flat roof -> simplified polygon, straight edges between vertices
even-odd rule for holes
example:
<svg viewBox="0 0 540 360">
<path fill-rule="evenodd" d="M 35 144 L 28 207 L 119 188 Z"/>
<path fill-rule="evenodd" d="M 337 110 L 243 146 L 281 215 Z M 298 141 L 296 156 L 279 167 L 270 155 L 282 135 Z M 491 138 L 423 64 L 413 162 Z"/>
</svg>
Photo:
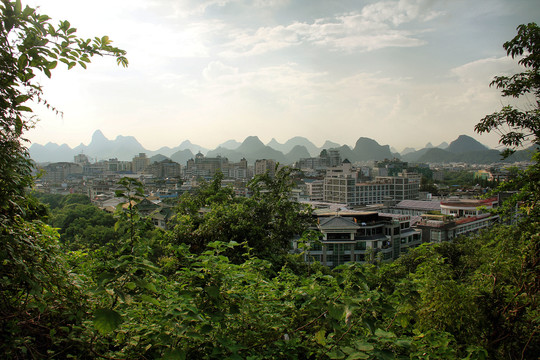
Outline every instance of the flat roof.
<svg viewBox="0 0 540 360">
<path fill-rule="evenodd" d="M 441 200 L 402 200 L 394 207 L 401 209 L 424 210 L 429 211 L 433 210 L 435 211 L 440 210 Z"/>
</svg>

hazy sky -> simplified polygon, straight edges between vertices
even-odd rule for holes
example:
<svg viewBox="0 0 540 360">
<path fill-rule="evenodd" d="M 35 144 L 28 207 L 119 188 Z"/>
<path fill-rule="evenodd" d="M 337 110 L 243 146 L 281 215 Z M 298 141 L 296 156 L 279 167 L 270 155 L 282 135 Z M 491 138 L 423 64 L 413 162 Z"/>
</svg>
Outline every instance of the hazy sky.
<svg viewBox="0 0 540 360">
<path fill-rule="evenodd" d="M 502 44 L 516 35 L 517 25 L 540 20 L 540 7 L 537 0 L 402 0 L 376 1 L 284 0 L 100 0 L 88 1 L 44 0 L 22 2 L 36 7 L 55 20 L 69 20 L 82 37 L 109 35 L 116 46 L 126 50 L 130 65 L 125 69 L 117 66 L 112 58 L 96 58 L 87 70 L 56 68 L 51 81 L 42 80 L 47 100 L 65 113 L 63 118 L 38 108 L 41 121 L 26 135 L 31 141 L 44 144 L 50 141 L 74 146 L 89 143 L 93 132 L 99 128 L 110 140 L 119 135 L 133 135 L 148 149 L 179 145 L 184 139 L 211 149 L 230 138 L 240 141 L 254 134 L 266 143 L 274 137 L 282 143 L 294 136 L 305 136 L 319 146 L 326 140 L 353 146 L 361 135 L 400 149 L 407 147 L 421 148 L 430 140 L 434 145 L 454 140 L 459 134 L 469 134 L 488 146 L 497 146 L 497 137 L 474 135 L 473 127 L 484 115 L 497 110 L 507 102 L 488 84 L 494 75 L 520 71 L 514 61 L 506 57 Z"/>
</svg>

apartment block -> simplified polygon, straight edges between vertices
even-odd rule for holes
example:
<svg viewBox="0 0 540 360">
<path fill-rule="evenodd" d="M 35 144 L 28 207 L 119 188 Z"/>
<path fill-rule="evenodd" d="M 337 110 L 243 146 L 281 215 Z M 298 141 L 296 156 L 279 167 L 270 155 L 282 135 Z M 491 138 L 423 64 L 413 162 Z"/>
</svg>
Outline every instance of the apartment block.
<svg viewBox="0 0 540 360">
<path fill-rule="evenodd" d="M 136 173 L 144 171 L 147 166 L 150 165 L 150 160 L 146 155 L 145 153 L 139 153 L 139 155 L 134 157 L 133 156 L 132 165 L 132 171 Z"/>
<path fill-rule="evenodd" d="M 400 201 L 410 199 L 418 199 L 419 193 L 421 176 L 417 174 L 413 174 L 405 172 L 397 174 L 398 176 L 383 176 L 376 177 L 374 181 L 366 182 L 357 182 L 357 173 L 344 163 L 343 169 L 329 169 L 324 180 L 323 200 L 327 202 L 347 204 L 349 206 L 357 206 L 381 203 L 387 199 L 391 199 L 395 201 Z"/>
<path fill-rule="evenodd" d="M 154 162 L 156 163 L 150 165 L 146 168 L 145 173 L 152 174 L 155 178 L 159 178 L 164 179 L 168 178 L 181 177 L 181 165 L 169 159 L 164 160 L 159 162 Z"/>
<path fill-rule="evenodd" d="M 259 175 L 268 172 L 270 176 L 274 176 L 275 175 L 276 163 L 274 160 L 268 159 L 260 159 L 255 161 L 255 175 Z"/>
<path fill-rule="evenodd" d="M 397 215 L 372 212 L 358 212 L 348 211 L 335 213 L 319 214 L 317 228 L 320 232 L 321 236 L 318 242 L 310 244 L 310 249 L 304 253 L 304 261 L 309 262 L 319 262 L 327 266 L 334 267 L 349 262 L 373 262 L 380 261 L 387 262 L 396 259 L 410 248 L 418 246 L 422 243 L 421 231 L 410 228 L 410 217 L 405 215 Z"/>
</svg>

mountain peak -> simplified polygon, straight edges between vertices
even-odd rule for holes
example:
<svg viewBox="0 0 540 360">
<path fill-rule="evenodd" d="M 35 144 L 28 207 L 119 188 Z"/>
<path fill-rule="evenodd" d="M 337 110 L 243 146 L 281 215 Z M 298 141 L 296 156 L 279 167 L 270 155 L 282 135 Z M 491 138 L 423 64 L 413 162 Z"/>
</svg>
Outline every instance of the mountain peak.
<svg viewBox="0 0 540 360">
<path fill-rule="evenodd" d="M 257 136 L 248 136 L 244 141 L 242 144 L 242 146 L 252 146 L 263 147 L 265 146 Z"/>
<path fill-rule="evenodd" d="M 101 130 L 98 129 L 93 133 L 91 142 L 99 142 L 108 141 L 108 140 L 104 135 Z"/>
<path fill-rule="evenodd" d="M 462 153 L 476 151 L 481 151 L 488 150 L 488 148 L 473 138 L 469 136 L 465 135 L 460 135 L 458 138 L 450 143 L 447 149 L 449 152 L 456 153 Z"/>
</svg>

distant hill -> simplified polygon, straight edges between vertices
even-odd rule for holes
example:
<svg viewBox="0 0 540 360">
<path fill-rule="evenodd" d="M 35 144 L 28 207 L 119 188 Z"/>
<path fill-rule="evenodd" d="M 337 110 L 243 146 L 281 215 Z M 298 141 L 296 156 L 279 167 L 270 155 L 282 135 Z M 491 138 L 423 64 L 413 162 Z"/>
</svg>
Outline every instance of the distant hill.
<svg viewBox="0 0 540 360">
<path fill-rule="evenodd" d="M 487 164 L 504 162 L 505 163 L 510 163 L 522 161 L 530 161 L 531 157 L 534 152 L 533 148 L 517 151 L 512 155 L 505 159 L 502 158 L 500 150 L 480 150 L 457 153 L 437 148 L 432 148 L 419 158 L 417 162 L 436 163 L 440 163 L 461 162 L 466 163 Z"/>
<path fill-rule="evenodd" d="M 283 164 L 291 164 L 301 158 L 318 157 L 322 149 L 337 149 L 340 153 L 342 159 L 347 159 L 352 162 L 358 162 L 380 160 L 387 158 L 400 157 L 403 161 L 412 162 L 453 162 L 484 163 L 501 162 L 499 151 L 489 149 L 471 137 L 462 134 L 448 145 L 445 141 L 435 148 L 429 141 L 425 148 L 415 151 L 411 148 L 407 148 L 400 154 L 391 151 L 390 145 L 381 145 L 371 138 L 360 137 L 353 148 L 330 141 L 326 141 L 322 147 L 318 148 L 308 139 L 298 136 L 290 139 L 284 144 L 279 144 L 274 138 L 266 145 L 256 136 L 249 136 L 241 143 L 235 140 L 228 140 L 215 149 L 210 151 L 187 140 L 175 147 L 163 147 L 153 151 L 145 149 L 134 137 L 118 135 L 114 140 L 107 139 L 101 131 L 97 129 L 92 136 L 91 142 L 87 145 L 82 144 L 72 149 L 66 144 L 47 143 L 46 145 L 32 144 L 29 149 L 30 155 L 33 160 L 40 163 L 46 162 L 73 161 L 75 155 L 82 153 L 86 154 L 92 161 L 114 158 L 130 161 L 136 154 L 145 153 L 153 160 L 161 160 L 168 158 L 183 165 L 199 151 L 208 157 L 225 156 L 233 163 L 245 157 L 251 165 L 256 159 L 272 159 Z M 530 160 L 530 151 L 525 150 L 517 152 L 506 160 L 506 162 L 525 161 Z"/>
<path fill-rule="evenodd" d="M 135 155 L 146 152 L 146 149 L 132 136 L 124 136 L 120 135 L 115 138 L 117 139 L 111 140 L 107 139 L 100 130 L 96 130 L 93 135 L 90 144 L 86 146 L 82 144 L 73 149 L 76 154 L 83 153 L 90 157 L 94 158 L 106 160 L 110 158 L 117 158 L 120 160 L 131 160 Z"/>
<path fill-rule="evenodd" d="M 245 157 L 248 162 L 253 162 L 258 159 L 272 159 L 278 162 L 283 164 L 287 163 L 284 154 L 281 152 L 263 144 L 257 136 L 248 136 L 244 141 L 244 142 L 235 150 L 240 153 Z M 239 159 L 234 161 L 241 160 Z"/>
<path fill-rule="evenodd" d="M 448 148 L 449 144 L 447 142 L 443 142 L 437 146 L 437 148 L 444 149 Z"/>
<path fill-rule="evenodd" d="M 236 150 L 237 149 L 233 150 L 221 146 L 217 148 L 208 152 L 206 156 L 209 157 L 218 157 L 216 156 L 226 157 L 229 161 L 236 162 L 237 162 L 244 157 L 243 154 Z"/>
<path fill-rule="evenodd" d="M 178 163 L 183 166 L 185 166 L 188 160 L 194 158 L 194 154 L 189 149 L 185 149 L 183 150 L 179 150 L 170 156 L 171 160 L 172 160 Z"/>
<path fill-rule="evenodd" d="M 381 160 L 394 158 L 392 154 L 388 145 L 382 145 L 378 144 L 375 140 L 368 138 L 360 137 L 357 141 L 355 146 L 353 150 L 354 156 L 348 159 L 353 162 L 356 161 L 360 161 Z"/>
<path fill-rule="evenodd" d="M 403 156 L 404 155 L 415 152 L 416 151 L 415 149 L 410 147 L 407 147 L 399 154 Z"/>
<path fill-rule="evenodd" d="M 241 143 L 235 140 L 229 140 L 219 145 L 218 148 L 221 147 L 227 149 L 234 150 L 238 148 L 241 144 Z"/>
<path fill-rule="evenodd" d="M 73 162 L 75 153 L 67 144 L 58 145 L 50 142 L 44 145 L 36 144 L 32 144 L 29 149 L 30 156 L 34 161 L 39 163 L 50 162 Z"/>
<path fill-rule="evenodd" d="M 286 160 L 288 164 L 292 164 L 296 162 L 302 158 L 310 158 L 311 156 L 305 146 L 300 145 L 296 145 L 290 152 L 285 155 Z"/>
<path fill-rule="evenodd" d="M 286 154 L 292 151 L 294 147 L 299 146 L 304 146 L 311 156 L 308 157 L 313 157 L 318 156 L 321 150 L 305 137 L 296 136 L 288 140 L 283 144 L 281 144 L 274 138 L 266 145 L 268 146 L 285 154 Z"/>
<path fill-rule="evenodd" d="M 164 160 L 168 160 L 169 159 L 168 157 L 161 154 L 157 154 L 151 157 L 150 158 L 150 164 L 152 164 L 156 162 L 160 162 Z"/>
<path fill-rule="evenodd" d="M 321 150 L 325 149 L 338 148 L 342 145 L 328 140 L 327 140 L 320 149 Z M 316 154 L 317 156 L 320 154 Z"/>
<path fill-rule="evenodd" d="M 490 150 L 479 142 L 471 137 L 466 135 L 460 135 L 456 140 L 452 141 L 449 145 L 444 142 L 435 148 L 431 143 L 427 144 L 425 148 L 412 152 L 406 154 L 402 153 L 401 157 L 403 161 L 412 162 L 430 162 L 437 163 L 458 162 L 481 163 L 489 163 L 491 158 L 495 162 L 499 161 L 497 157 L 499 152 Z M 492 153 L 484 153 L 487 151 Z"/>
<path fill-rule="evenodd" d="M 483 151 L 490 150 L 485 146 L 481 144 L 481 143 L 469 136 L 465 135 L 460 135 L 458 138 L 450 143 L 446 150 L 452 153 L 465 153 L 479 151 Z"/>
<path fill-rule="evenodd" d="M 257 136 L 249 136 L 242 142 L 240 146 L 233 150 L 227 149 L 223 147 L 220 147 L 214 150 L 208 152 L 207 157 L 213 157 L 220 156 L 225 157 L 232 162 L 237 162 L 244 158 L 251 163 L 258 159 L 272 159 L 283 164 L 287 164 L 286 158 L 283 153 L 263 144 Z"/>
</svg>

